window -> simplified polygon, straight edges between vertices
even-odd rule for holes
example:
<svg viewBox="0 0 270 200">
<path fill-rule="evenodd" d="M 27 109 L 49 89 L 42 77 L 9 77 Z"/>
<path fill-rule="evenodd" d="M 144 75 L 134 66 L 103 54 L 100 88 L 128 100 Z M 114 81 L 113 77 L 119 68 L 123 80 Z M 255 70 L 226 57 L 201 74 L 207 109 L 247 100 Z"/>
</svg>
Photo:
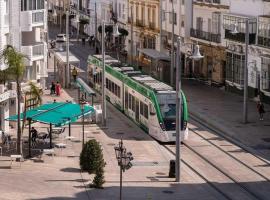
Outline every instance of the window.
<svg viewBox="0 0 270 200">
<path fill-rule="evenodd" d="M 197 17 L 196 20 L 196 28 L 197 30 L 201 30 L 202 32 L 203 28 L 203 18 L 199 17 Z"/>
<path fill-rule="evenodd" d="M 132 100 L 132 108 L 131 108 L 135 113 L 135 97 L 132 95 L 131 94 Z"/>
<path fill-rule="evenodd" d="M 109 82 L 109 81 L 106 77 L 106 86 L 107 90 L 109 87 L 108 88 Z"/>
<path fill-rule="evenodd" d="M 125 109 L 128 109 L 128 92 L 126 87 L 125 90 Z"/>
<path fill-rule="evenodd" d="M 148 119 L 148 105 L 144 104 L 144 114 L 143 114 L 146 119 Z"/>
<path fill-rule="evenodd" d="M 140 115 L 143 115 L 144 111 L 143 112 L 144 108 L 144 103 L 140 101 Z"/>
<path fill-rule="evenodd" d="M 131 97 L 132 95 L 128 93 L 128 108 L 131 109 L 132 107 L 132 98 Z"/>
<path fill-rule="evenodd" d="M 243 55 L 234 54 L 229 52 L 227 52 L 226 61 L 226 80 L 230 81 L 231 82 L 236 83 L 240 85 L 243 85 L 244 69 L 245 56 Z"/>
<path fill-rule="evenodd" d="M 262 83 L 262 89 L 265 90 L 270 91 L 270 58 L 262 58 L 262 73 L 261 71 L 262 75 L 261 73 Z"/>
<path fill-rule="evenodd" d="M 21 0 L 21 11 L 34 10 L 44 9 L 44 0 Z"/>
<path fill-rule="evenodd" d="M 220 24 L 221 26 L 220 20 L 221 22 L 220 17 L 220 13 L 216 12 L 216 13 L 214 12 L 212 16 L 212 33 L 216 34 L 220 34 Z"/>
</svg>

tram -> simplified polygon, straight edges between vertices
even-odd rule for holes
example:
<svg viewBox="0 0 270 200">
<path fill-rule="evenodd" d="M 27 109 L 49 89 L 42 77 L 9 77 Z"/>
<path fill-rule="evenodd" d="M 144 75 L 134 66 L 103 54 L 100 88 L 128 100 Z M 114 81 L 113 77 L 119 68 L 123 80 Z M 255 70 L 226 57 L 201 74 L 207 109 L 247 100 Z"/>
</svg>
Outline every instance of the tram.
<svg viewBox="0 0 270 200">
<path fill-rule="evenodd" d="M 173 142 L 176 138 L 176 91 L 171 86 L 159 81 L 148 75 L 142 74 L 142 71 L 137 71 L 132 67 L 123 65 L 117 60 L 106 54 L 105 59 L 105 72 L 106 86 L 105 91 L 107 100 L 151 136 L 161 142 Z M 102 83 L 102 61 L 101 63 L 102 55 L 94 55 L 88 57 L 88 62 L 87 73 L 89 84 L 96 90 L 100 92 Z M 188 118 L 188 111 L 186 98 L 183 92 L 181 92 L 182 100 L 182 124 L 181 137 L 182 141 L 187 138 L 188 130 L 187 124 Z"/>
</svg>

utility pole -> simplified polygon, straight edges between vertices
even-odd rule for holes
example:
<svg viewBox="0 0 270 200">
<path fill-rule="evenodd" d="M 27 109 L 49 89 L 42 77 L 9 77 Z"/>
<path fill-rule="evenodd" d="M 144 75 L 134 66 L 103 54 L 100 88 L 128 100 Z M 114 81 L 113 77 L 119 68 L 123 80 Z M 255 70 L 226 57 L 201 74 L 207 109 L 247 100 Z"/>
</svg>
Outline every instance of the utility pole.
<svg viewBox="0 0 270 200">
<path fill-rule="evenodd" d="M 179 182 L 180 180 L 180 149 L 181 131 L 182 127 L 181 126 L 182 110 L 181 105 L 182 107 L 181 88 L 181 54 L 180 50 L 181 42 L 181 37 L 177 38 L 177 45 L 176 64 L 176 114 L 176 153 L 175 174 L 176 178 L 176 182 Z"/>
<path fill-rule="evenodd" d="M 66 71 L 65 75 L 66 73 L 65 82 L 65 87 L 68 88 L 70 84 L 70 73 L 69 56 L 69 14 L 70 6 L 70 2 L 68 2 L 66 14 Z"/>
<path fill-rule="evenodd" d="M 249 20 L 250 19 L 246 18 L 245 25 L 246 29 L 245 36 L 245 60 L 244 77 L 244 92 L 243 109 L 243 122 L 244 124 L 248 122 L 248 115 L 247 117 L 248 110 L 247 106 L 248 90 L 248 55 L 249 37 Z"/>
<path fill-rule="evenodd" d="M 173 1 L 175 0 L 172 0 L 172 35 L 171 42 L 172 40 L 171 47 L 171 60 L 170 75 L 170 83 L 172 87 L 174 82 L 174 80 L 173 82 L 174 74 L 174 21 L 175 23 L 174 18 L 174 5 Z"/>
</svg>

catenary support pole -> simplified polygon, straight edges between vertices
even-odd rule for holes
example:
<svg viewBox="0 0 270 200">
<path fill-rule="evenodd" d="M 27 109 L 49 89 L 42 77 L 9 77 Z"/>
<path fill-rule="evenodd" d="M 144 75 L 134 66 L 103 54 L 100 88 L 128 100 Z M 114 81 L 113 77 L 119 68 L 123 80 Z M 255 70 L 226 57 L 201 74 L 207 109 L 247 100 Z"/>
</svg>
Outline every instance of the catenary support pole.
<svg viewBox="0 0 270 200">
<path fill-rule="evenodd" d="M 175 166 L 176 182 L 179 182 L 180 180 L 180 154 L 181 126 L 181 119 L 182 115 L 181 102 L 181 54 L 180 50 L 181 42 L 181 37 L 177 38 L 177 42 L 176 67 L 176 161 Z"/>
<path fill-rule="evenodd" d="M 106 96 L 105 91 L 105 40 L 104 42 L 105 38 L 105 23 L 103 20 L 102 27 L 102 40 L 101 38 L 102 46 L 102 125 L 105 126 L 106 126 L 106 103 L 105 94 Z"/>
<path fill-rule="evenodd" d="M 247 106 L 248 92 L 248 56 L 249 38 L 249 19 L 247 18 L 245 22 L 246 31 L 245 34 L 245 57 L 244 80 L 244 87 L 243 104 L 243 123 L 247 123 L 248 121 L 248 110 Z"/>
<path fill-rule="evenodd" d="M 172 87 L 174 83 L 174 82 L 173 78 L 174 80 L 174 25 L 175 21 L 174 14 L 174 5 L 173 0 L 172 1 L 172 38 L 171 42 L 172 40 L 171 47 L 171 60 L 170 75 L 170 83 Z"/>
<path fill-rule="evenodd" d="M 66 76 L 65 87 L 68 88 L 70 84 L 70 72 L 69 57 L 69 5 L 68 5 L 66 13 Z"/>
</svg>

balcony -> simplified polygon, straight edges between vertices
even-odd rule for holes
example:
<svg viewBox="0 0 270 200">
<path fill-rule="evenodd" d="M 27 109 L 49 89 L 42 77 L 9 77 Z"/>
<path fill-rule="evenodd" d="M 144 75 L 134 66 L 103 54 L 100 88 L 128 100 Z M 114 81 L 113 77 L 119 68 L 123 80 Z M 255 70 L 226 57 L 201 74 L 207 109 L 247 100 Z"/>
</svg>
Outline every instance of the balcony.
<svg viewBox="0 0 270 200">
<path fill-rule="evenodd" d="M 143 20 L 136 19 L 136 26 L 139 27 L 144 27 L 145 26 Z"/>
<path fill-rule="evenodd" d="M 231 31 L 231 30 L 225 29 L 225 39 L 226 39 L 242 43 L 245 43 L 245 33 L 240 32 L 236 34 L 232 34 Z M 249 44 L 255 44 L 256 38 L 256 34 L 254 33 L 250 34 L 249 35 Z"/>
<path fill-rule="evenodd" d="M 221 36 L 220 34 L 216 34 L 212 33 L 199 30 L 198 30 L 191 28 L 190 34 L 191 36 L 192 37 L 208 41 L 217 43 L 221 43 Z"/>
<path fill-rule="evenodd" d="M 10 98 L 15 98 L 16 96 L 16 91 L 14 90 L 7 90 L 9 89 L 2 84 L 0 84 L 0 102 L 2 102 L 8 100 Z"/>
<path fill-rule="evenodd" d="M 30 62 L 29 66 L 30 65 L 32 65 L 31 62 L 38 60 L 40 60 L 44 59 L 44 48 L 45 48 L 44 44 L 37 44 L 39 45 L 27 46 L 23 46 L 21 47 L 22 51 L 23 54 L 27 56 L 27 60 L 31 61 Z"/>
<path fill-rule="evenodd" d="M 32 31 L 33 27 L 42 26 L 44 25 L 44 10 L 32 10 L 30 11 L 22 11 L 21 14 L 22 31 Z"/>
<path fill-rule="evenodd" d="M 153 22 L 149 22 L 149 28 L 153 30 L 156 30 L 156 24 Z"/>
<path fill-rule="evenodd" d="M 270 38 L 262 37 L 263 36 L 258 36 L 258 46 L 263 46 L 261 47 L 269 48 L 270 50 Z"/>
</svg>

